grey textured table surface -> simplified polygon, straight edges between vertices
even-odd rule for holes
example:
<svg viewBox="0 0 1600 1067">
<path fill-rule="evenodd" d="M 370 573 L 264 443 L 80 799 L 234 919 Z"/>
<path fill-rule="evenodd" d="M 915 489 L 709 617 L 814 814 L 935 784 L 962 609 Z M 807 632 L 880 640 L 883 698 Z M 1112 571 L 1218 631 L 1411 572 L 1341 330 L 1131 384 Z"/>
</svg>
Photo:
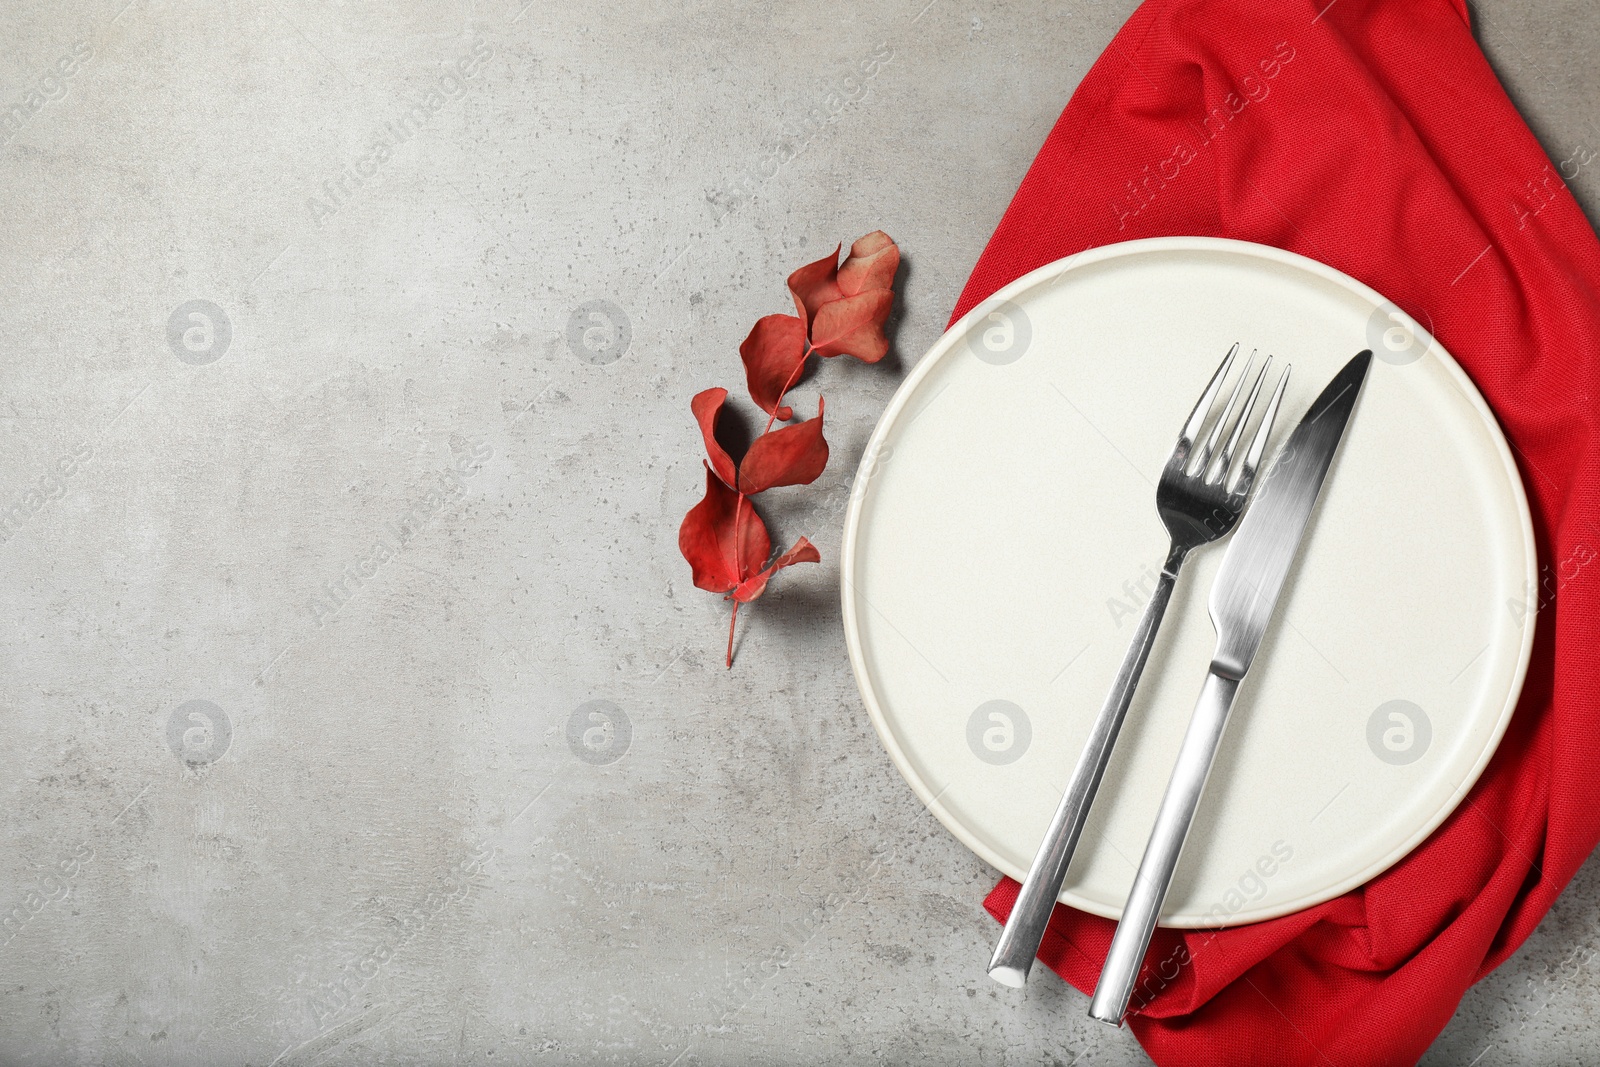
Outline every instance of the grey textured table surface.
<svg viewBox="0 0 1600 1067">
<path fill-rule="evenodd" d="M 840 519 L 854 460 L 904 370 L 937 336 L 965 277 L 1051 122 L 1134 3 L 875 0 L 855 5 L 538 3 L 68 2 L 8 4 L 0 16 L 2 102 L 46 97 L 0 150 L 0 334 L 6 341 L 0 479 L 8 510 L 0 588 L 0 826 L 0 1061 L 8 1063 L 1148 1063 L 1132 1038 L 1089 1024 L 1082 996 L 1048 974 L 1008 992 L 982 974 L 996 930 L 979 906 L 994 876 L 924 812 L 874 739 L 847 668 L 835 597 Z M 826 562 L 785 579 L 747 616 L 735 671 L 720 667 L 725 605 L 691 587 L 674 532 L 702 477 L 687 398 L 712 383 L 737 384 L 736 345 L 756 316 L 783 309 L 786 270 L 879 225 L 907 249 L 896 360 L 828 369 L 833 464 L 818 485 L 771 512 L 778 535 L 812 534 Z M 1470 993 L 1427 1064 L 1595 1063 L 1600 870 L 1591 862 L 1522 952 Z M 1586 0 L 1479 4 L 1485 49 L 1553 157 L 1600 146 L 1600 11 Z M 762 177 L 777 140 L 877 48 L 890 58 L 796 158 Z M 607 301 L 629 347 L 582 334 L 588 301 Z M 1573 184 L 1593 219 L 1600 183 L 1590 167 Z M 753 197 L 726 198 L 739 174 L 756 174 Z"/>
</svg>

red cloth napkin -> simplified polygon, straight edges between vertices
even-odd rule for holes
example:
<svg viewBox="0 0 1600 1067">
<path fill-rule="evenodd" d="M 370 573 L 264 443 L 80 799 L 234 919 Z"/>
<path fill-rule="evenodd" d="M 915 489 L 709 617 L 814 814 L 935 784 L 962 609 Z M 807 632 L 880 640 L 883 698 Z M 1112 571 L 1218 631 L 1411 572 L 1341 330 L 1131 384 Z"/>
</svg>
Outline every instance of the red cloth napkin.
<svg viewBox="0 0 1600 1067">
<path fill-rule="evenodd" d="M 1534 653 L 1519 706 L 1495 757 L 1459 809 L 1413 854 L 1356 892 L 1281 919 L 1225 931 L 1158 931 L 1139 989 L 1158 989 L 1130 1025 L 1157 1064 L 1347 1066 L 1414 1063 L 1449 1020 L 1464 990 L 1508 957 L 1530 933 L 1600 837 L 1600 449 L 1600 243 L 1563 182 L 1600 159 L 1583 148 L 1547 157 L 1506 96 L 1472 37 L 1464 0 L 1147 0 L 1095 64 L 1052 131 L 967 284 L 955 317 L 1022 273 L 1091 246 L 1160 235 L 1212 235 L 1270 244 L 1320 260 L 1376 288 L 1433 331 L 1475 381 L 1510 437 L 1530 501 L 1543 576 Z M 1112 922 L 1058 905 L 1039 958 L 1086 994 L 1094 986 L 1114 928 Z M 985 901 L 996 920 L 1008 915 L 1019 887 L 1007 878 Z"/>
</svg>

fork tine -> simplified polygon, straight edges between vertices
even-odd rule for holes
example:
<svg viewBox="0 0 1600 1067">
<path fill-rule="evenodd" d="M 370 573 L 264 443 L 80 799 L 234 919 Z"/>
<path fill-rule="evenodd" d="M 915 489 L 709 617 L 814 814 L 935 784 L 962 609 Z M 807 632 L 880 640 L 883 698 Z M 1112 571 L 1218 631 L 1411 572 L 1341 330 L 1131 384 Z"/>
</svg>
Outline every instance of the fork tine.
<svg viewBox="0 0 1600 1067">
<path fill-rule="evenodd" d="M 1239 344 L 1235 343 L 1215 373 L 1184 427 L 1172 457 L 1174 461 L 1186 460 L 1203 426 L 1207 416 L 1239 350 Z"/>
<path fill-rule="evenodd" d="M 1202 475 L 1206 474 L 1208 462 L 1213 454 L 1222 435 L 1248 378 L 1254 355 L 1253 351 L 1247 362 L 1239 380 L 1236 384 L 1222 413 L 1208 435 L 1199 454 L 1196 473 Z"/>
<path fill-rule="evenodd" d="M 1268 355 L 1254 379 L 1244 405 L 1232 427 L 1224 447 L 1211 461 L 1206 471 L 1205 480 L 1208 484 L 1225 483 L 1238 443 L 1242 437 L 1263 384 L 1266 373 L 1272 362 L 1272 355 Z"/>
<path fill-rule="evenodd" d="M 1249 493 L 1262 457 L 1292 369 L 1292 365 L 1286 365 L 1281 375 L 1249 448 L 1242 462 L 1237 483 L 1233 491 L 1234 496 L 1243 496 Z"/>
</svg>

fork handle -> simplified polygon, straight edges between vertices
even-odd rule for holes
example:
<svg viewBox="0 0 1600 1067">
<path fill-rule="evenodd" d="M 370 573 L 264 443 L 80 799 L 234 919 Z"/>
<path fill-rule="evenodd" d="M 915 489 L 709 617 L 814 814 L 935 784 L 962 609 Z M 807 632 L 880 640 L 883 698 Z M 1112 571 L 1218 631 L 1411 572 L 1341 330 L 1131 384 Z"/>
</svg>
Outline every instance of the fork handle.
<svg viewBox="0 0 1600 1067">
<path fill-rule="evenodd" d="M 1001 935 L 988 968 L 989 975 L 1000 983 L 1017 989 L 1023 986 L 1033 963 L 1093 801 L 1173 591 L 1185 554 L 1175 549 L 1170 554 L 1138 623 L 1111 690 L 1095 721 L 1047 833 L 1035 857 Z"/>
<path fill-rule="evenodd" d="M 1121 1026 L 1182 849 L 1197 809 L 1241 680 L 1219 673 L 1215 663 L 1204 683 L 1131 889 L 1091 1001 L 1090 1016 L 1100 1022 Z"/>
</svg>

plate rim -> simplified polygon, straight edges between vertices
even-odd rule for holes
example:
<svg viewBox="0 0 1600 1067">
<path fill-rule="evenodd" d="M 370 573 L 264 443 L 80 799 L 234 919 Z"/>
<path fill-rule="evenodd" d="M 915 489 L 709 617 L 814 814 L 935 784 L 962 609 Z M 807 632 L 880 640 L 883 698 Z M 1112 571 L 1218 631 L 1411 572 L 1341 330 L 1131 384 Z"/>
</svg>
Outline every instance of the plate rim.
<svg viewBox="0 0 1600 1067">
<path fill-rule="evenodd" d="M 1152 253 L 1201 251 L 1246 256 L 1301 270 L 1334 284 L 1375 305 L 1394 306 L 1413 335 L 1427 339 L 1426 351 L 1436 355 L 1459 390 L 1484 422 L 1511 487 L 1523 549 L 1526 580 L 1538 584 L 1537 548 L 1525 488 L 1500 422 L 1460 363 L 1430 333 L 1375 289 L 1320 261 L 1269 245 L 1233 239 L 1198 236 L 1171 236 L 1132 240 L 1093 247 L 1053 261 L 1024 274 L 983 299 L 943 332 L 898 388 L 867 441 L 852 484 L 864 486 L 877 451 L 922 382 L 967 335 L 975 321 L 1012 297 L 1057 276 L 1115 259 Z M 1027 870 L 1013 867 L 955 818 L 916 772 L 892 733 L 866 667 L 852 581 L 857 561 L 857 542 L 865 493 L 851 492 L 844 520 L 840 570 L 840 596 L 846 645 L 857 688 L 880 741 L 899 772 L 923 804 L 953 836 L 993 869 L 1020 882 Z M 1229 917 L 1226 927 L 1239 926 L 1287 916 L 1332 900 L 1372 880 L 1415 850 L 1461 805 L 1496 752 L 1519 701 L 1525 681 L 1538 620 L 1538 604 L 1533 605 L 1524 621 L 1518 655 L 1509 690 L 1486 744 L 1470 771 L 1447 801 L 1404 841 L 1345 880 L 1270 907 L 1247 908 Z M 1109 908 L 1064 889 L 1058 902 L 1104 918 L 1120 919 L 1121 908 Z M 1218 924 L 1207 915 L 1180 913 L 1160 918 L 1159 926 L 1180 929 L 1215 928 Z"/>
</svg>

